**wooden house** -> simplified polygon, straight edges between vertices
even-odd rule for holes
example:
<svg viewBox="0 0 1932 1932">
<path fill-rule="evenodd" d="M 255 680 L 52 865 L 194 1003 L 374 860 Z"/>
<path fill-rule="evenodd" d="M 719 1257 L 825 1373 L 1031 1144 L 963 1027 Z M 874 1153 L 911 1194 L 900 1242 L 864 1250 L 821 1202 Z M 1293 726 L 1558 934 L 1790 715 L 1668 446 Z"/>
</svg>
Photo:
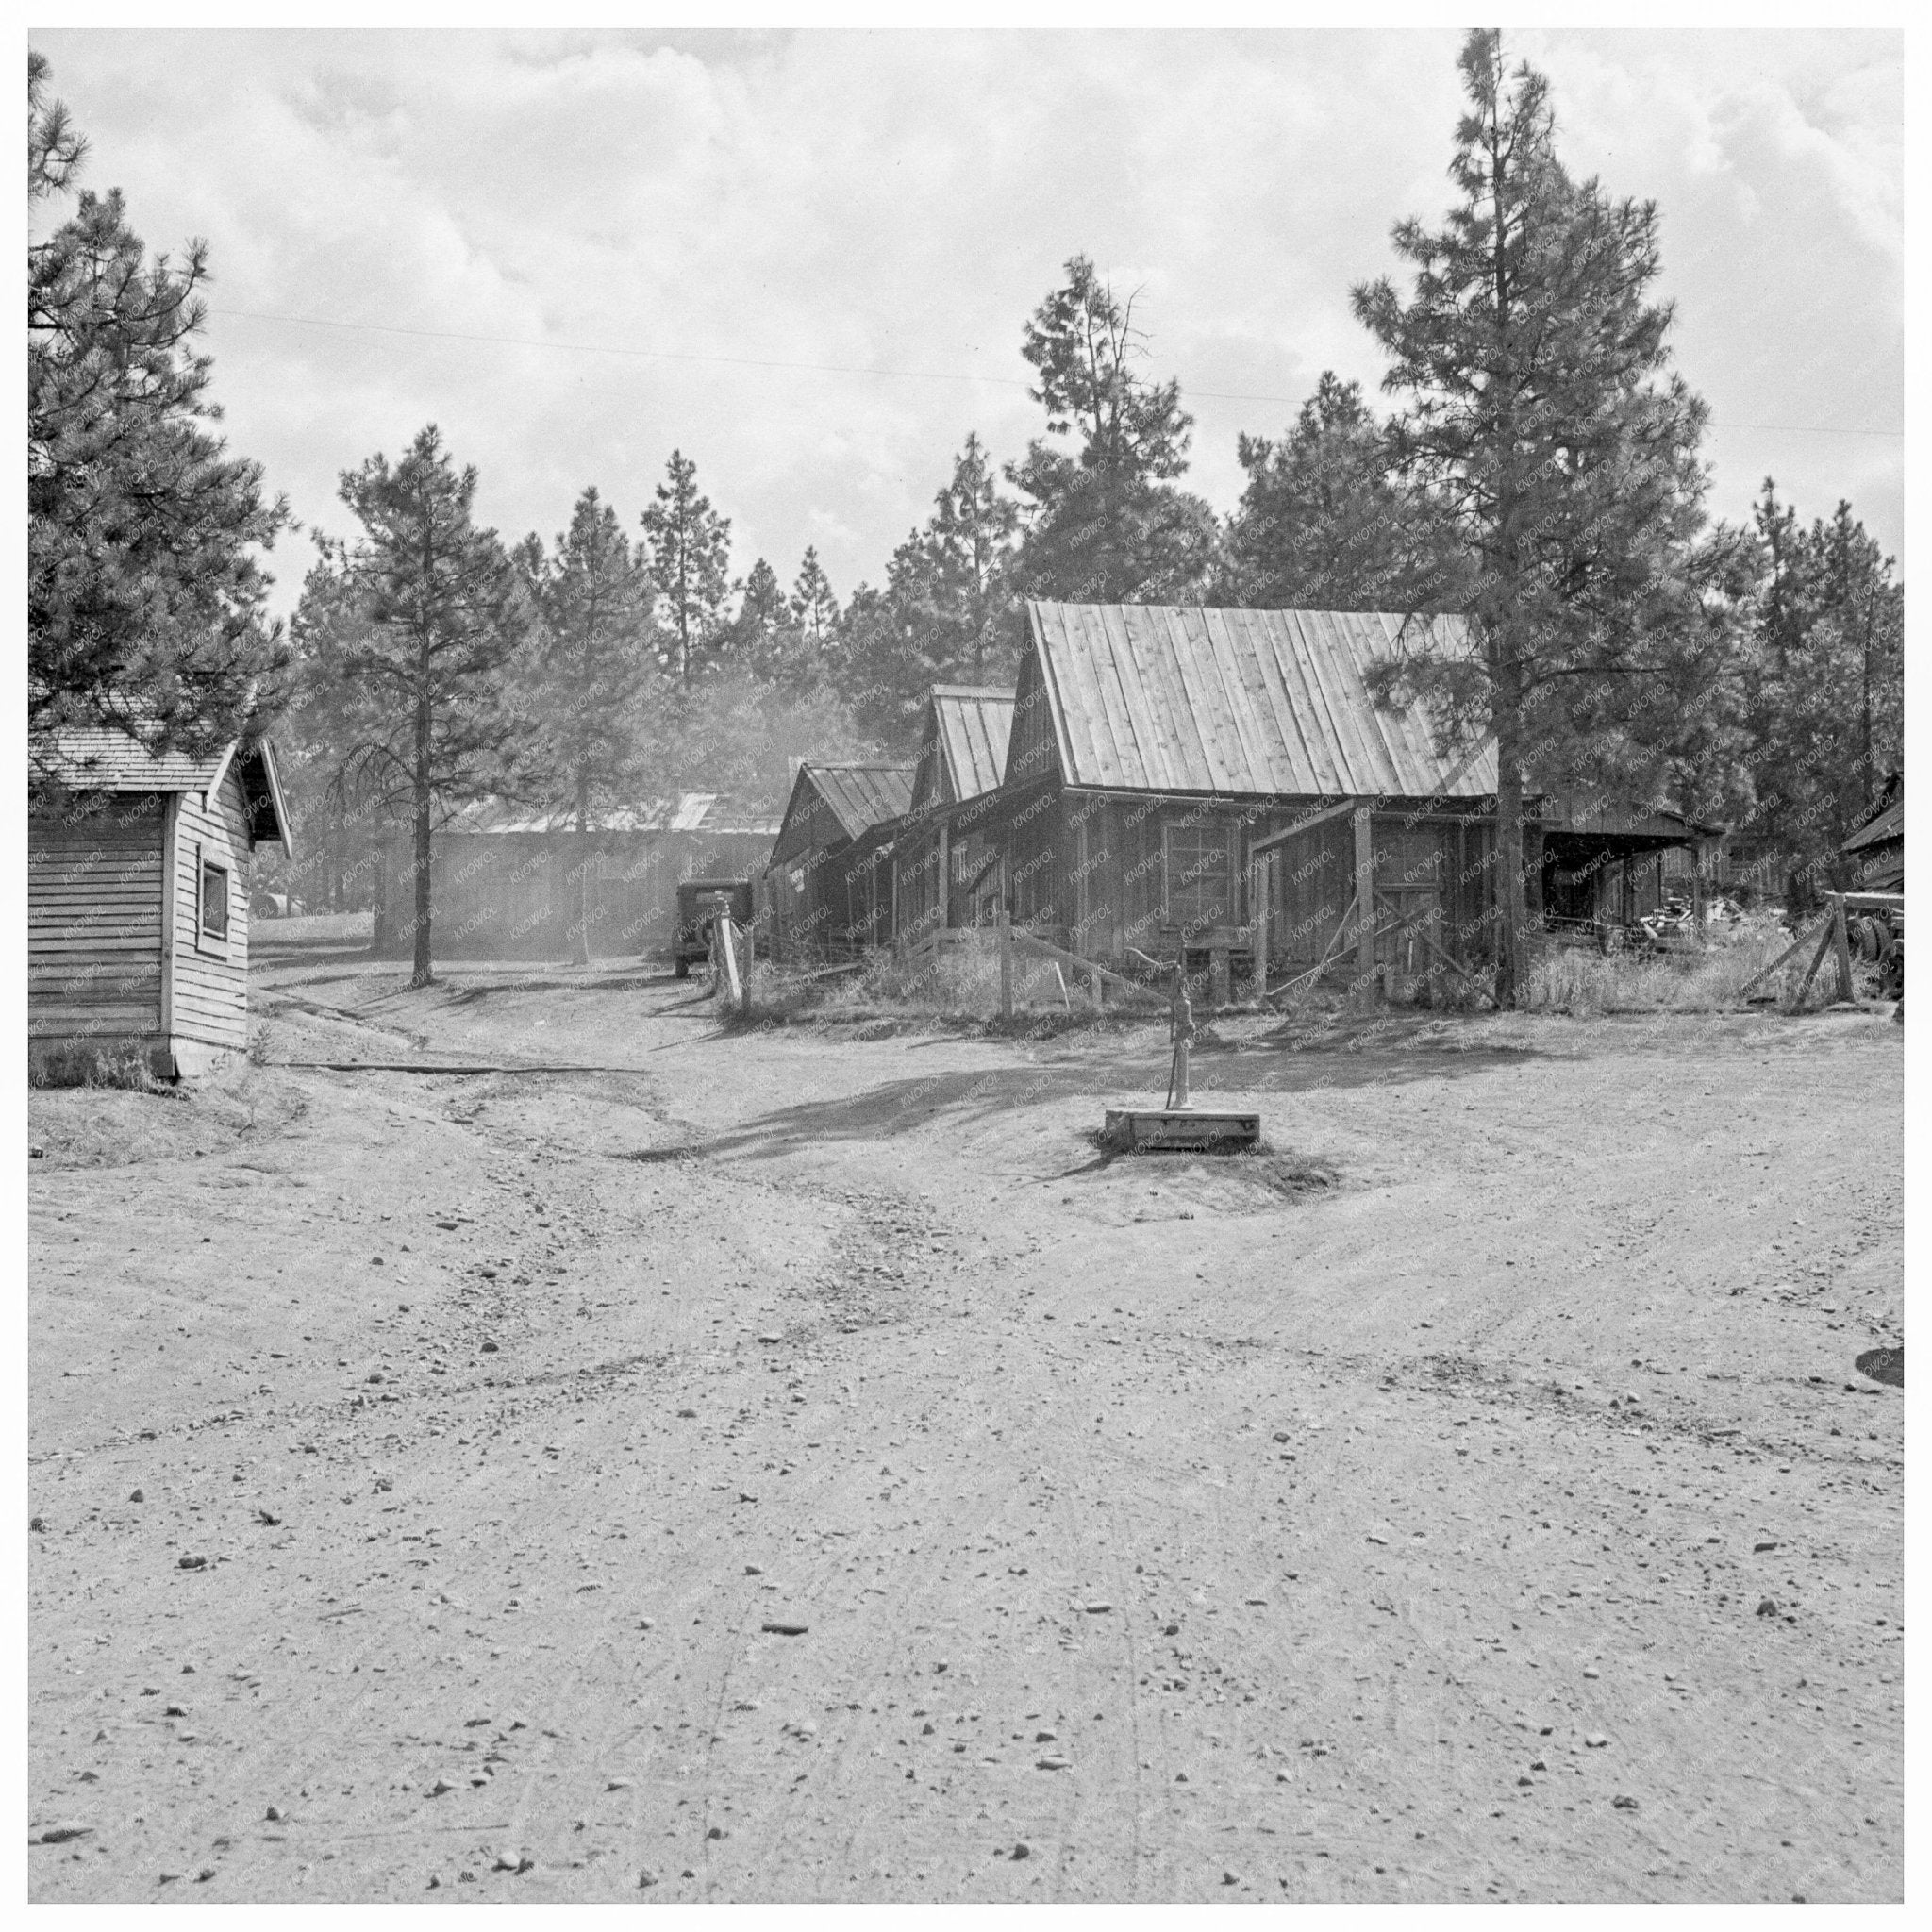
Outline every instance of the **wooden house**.
<svg viewBox="0 0 1932 1932">
<path fill-rule="evenodd" d="M 1863 823 L 1843 841 L 1840 852 L 1853 863 L 1852 890 L 1866 892 L 1904 892 L 1903 774 L 1895 773 L 1889 777 L 1876 801 L 1869 808 Z"/>
<path fill-rule="evenodd" d="M 892 931 L 892 837 L 910 807 L 913 767 L 903 764 L 808 761 L 800 765 L 764 877 L 760 909 L 770 929 L 773 957 L 781 960 L 848 958 L 889 940 Z"/>
<path fill-rule="evenodd" d="M 670 955 L 675 943 L 678 884 L 696 877 L 755 877 L 766 863 L 779 823 L 774 817 L 741 808 L 724 794 L 691 792 L 596 815 L 585 852 L 571 809 L 531 812 L 491 799 L 465 808 L 431 835 L 432 948 L 437 958 L 561 960 L 573 957 L 584 903 L 578 869 L 589 866 L 590 951 L 592 958 Z M 405 830 L 386 838 L 378 847 L 373 949 L 379 958 L 408 958 L 413 951 L 414 866 L 412 836 Z"/>
<path fill-rule="evenodd" d="M 1370 696 L 1371 666 L 1402 649 L 1420 621 L 1448 648 L 1460 648 L 1460 619 L 1413 620 L 1389 614 L 1032 603 L 996 824 L 1006 860 L 1002 887 L 1013 919 L 1086 958 L 1117 963 L 1150 959 L 1250 965 L 1257 941 L 1265 946 L 1272 977 L 1318 968 L 1377 979 L 1455 969 L 1485 955 L 1493 913 L 1495 752 L 1491 741 L 1445 756 L 1420 707 L 1386 709 Z"/>
<path fill-rule="evenodd" d="M 1014 693 L 1008 690 L 940 685 L 932 688 L 923 718 L 908 811 L 893 841 L 893 938 L 902 950 L 918 951 L 936 943 L 939 935 L 989 923 L 998 902 L 1000 846 L 986 828 L 995 813 L 1011 731 Z"/>
<path fill-rule="evenodd" d="M 272 746 L 265 740 L 199 758 L 178 751 L 157 757 L 126 733 L 100 727 L 58 734 L 45 768 L 65 793 L 30 804 L 28 828 L 28 1033 L 30 1064 L 53 1079 L 83 1077 L 90 1063 L 139 1056 L 161 1078 L 195 1077 L 246 1046 L 249 908 L 254 852 L 263 842 L 291 849 L 290 823 Z"/>
</svg>

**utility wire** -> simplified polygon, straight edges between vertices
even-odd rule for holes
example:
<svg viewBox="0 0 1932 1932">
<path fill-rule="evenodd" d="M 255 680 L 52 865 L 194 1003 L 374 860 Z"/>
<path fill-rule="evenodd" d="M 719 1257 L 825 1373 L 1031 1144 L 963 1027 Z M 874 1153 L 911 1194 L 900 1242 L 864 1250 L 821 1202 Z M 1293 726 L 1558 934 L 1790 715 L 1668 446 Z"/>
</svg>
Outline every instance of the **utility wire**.
<svg viewBox="0 0 1932 1932">
<path fill-rule="evenodd" d="M 1032 385 L 1024 379 L 992 375 L 711 355 L 626 346 L 508 337 L 463 331 L 423 329 L 222 308 L 208 311 L 215 315 L 328 330 L 550 350 L 690 363 L 941 382 L 966 382 L 1027 390 Z M 1723 429 L 1902 440 L 1904 431 L 1858 427 L 1711 421 L 1711 427 Z M 1184 393 L 1200 399 L 1297 406 L 1307 398 L 1188 390 Z"/>
</svg>

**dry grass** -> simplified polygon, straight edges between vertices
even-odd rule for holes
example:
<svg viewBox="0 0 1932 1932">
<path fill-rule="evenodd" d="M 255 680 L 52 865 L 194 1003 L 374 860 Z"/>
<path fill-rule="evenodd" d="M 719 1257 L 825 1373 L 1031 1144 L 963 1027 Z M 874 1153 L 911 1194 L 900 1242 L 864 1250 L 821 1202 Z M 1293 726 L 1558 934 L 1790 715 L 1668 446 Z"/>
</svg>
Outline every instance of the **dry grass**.
<svg viewBox="0 0 1932 1932">
<path fill-rule="evenodd" d="M 1000 975 L 996 951 L 988 946 L 953 945 L 912 965 L 881 950 L 850 970 L 828 973 L 821 969 L 786 967 L 760 960 L 754 965 L 751 991 L 754 1014 L 768 1017 L 807 1017 L 845 1023 L 908 1017 L 984 1023 L 1001 1013 Z M 1117 1011 L 1149 1009 L 1165 999 L 1158 992 L 1141 1001 L 1109 986 L 1097 1010 L 1090 984 L 1068 972 L 1057 974 L 1053 964 L 1015 954 L 1011 966 L 1014 1015 L 1033 1020 L 1053 1016 L 1080 1021 Z"/>
<path fill-rule="evenodd" d="M 1705 950 L 1686 953 L 1606 955 L 1576 948 L 1550 948 L 1531 964 L 1523 1004 L 1526 1008 L 1583 1017 L 1639 1012 L 1714 1012 L 1737 1005 L 1747 985 L 1790 945 L 1792 936 L 1774 912 L 1750 913 L 1729 929 L 1714 924 Z M 1807 945 L 1754 991 L 1783 1012 L 1796 1012 L 1798 987 L 1810 961 L 1811 948 Z M 1804 1000 L 1807 1008 L 1825 1005 L 1836 993 L 1836 974 L 1828 961 Z"/>
</svg>

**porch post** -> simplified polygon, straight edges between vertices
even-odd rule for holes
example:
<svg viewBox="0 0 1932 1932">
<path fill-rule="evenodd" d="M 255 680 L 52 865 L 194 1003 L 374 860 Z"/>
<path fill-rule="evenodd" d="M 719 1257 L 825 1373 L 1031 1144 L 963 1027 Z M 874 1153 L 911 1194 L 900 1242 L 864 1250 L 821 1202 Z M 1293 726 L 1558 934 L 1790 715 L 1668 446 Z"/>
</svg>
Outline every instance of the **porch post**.
<svg viewBox="0 0 1932 1932">
<path fill-rule="evenodd" d="M 1366 806 L 1357 807 L 1354 818 L 1357 941 L 1357 980 L 1358 993 L 1366 999 L 1374 996 L 1375 909 L 1374 891 L 1374 858 L 1371 808 Z"/>
</svg>

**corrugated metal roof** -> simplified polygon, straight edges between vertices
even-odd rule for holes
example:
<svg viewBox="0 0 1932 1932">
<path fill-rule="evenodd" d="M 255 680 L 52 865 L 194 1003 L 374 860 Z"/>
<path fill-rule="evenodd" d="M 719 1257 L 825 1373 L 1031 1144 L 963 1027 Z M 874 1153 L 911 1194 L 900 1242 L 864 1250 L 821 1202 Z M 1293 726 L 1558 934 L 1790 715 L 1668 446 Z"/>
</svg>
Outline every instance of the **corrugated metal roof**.
<svg viewBox="0 0 1932 1932">
<path fill-rule="evenodd" d="M 961 803 L 997 788 L 1003 780 L 1015 700 L 1013 691 L 984 688 L 935 686 L 932 691 L 938 741 L 950 768 L 955 798 Z"/>
<path fill-rule="evenodd" d="M 590 814 L 591 830 L 599 833 L 641 833 L 685 831 L 775 836 L 781 820 L 774 814 L 740 812 L 725 794 L 684 793 L 672 800 L 648 800 L 637 805 Z M 568 804 L 532 812 L 492 798 L 459 809 L 439 828 L 441 833 L 506 835 L 560 833 L 575 829 L 575 808 Z"/>
<path fill-rule="evenodd" d="M 857 839 L 873 828 L 904 815 L 911 808 L 912 766 L 861 763 L 822 764 L 807 760 L 801 774 L 808 775 L 850 839 Z"/>
<path fill-rule="evenodd" d="M 1372 662 L 1393 657 L 1419 622 L 1428 622 L 1440 648 L 1467 648 L 1461 619 L 1408 620 L 1393 614 L 1030 602 L 1029 611 L 1066 784 L 1081 788 L 1160 792 L 1335 797 L 1481 797 L 1497 790 L 1494 744 L 1485 743 L 1475 757 L 1438 755 L 1427 716 L 1419 705 L 1390 711 L 1372 702 L 1365 678 Z"/>
</svg>

